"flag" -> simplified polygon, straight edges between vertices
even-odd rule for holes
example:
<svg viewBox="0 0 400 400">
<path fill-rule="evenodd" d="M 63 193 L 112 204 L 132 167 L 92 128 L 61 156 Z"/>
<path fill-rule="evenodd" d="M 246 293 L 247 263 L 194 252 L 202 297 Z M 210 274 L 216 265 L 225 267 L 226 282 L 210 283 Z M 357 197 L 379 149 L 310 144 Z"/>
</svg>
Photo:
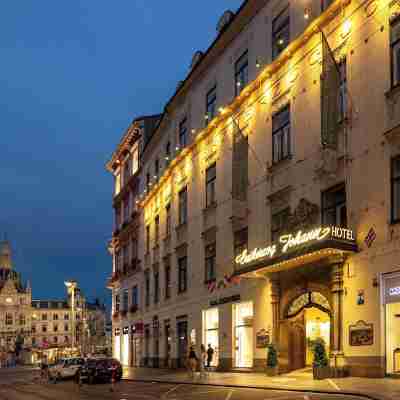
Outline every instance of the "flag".
<svg viewBox="0 0 400 400">
<path fill-rule="evenodd" d="M 232 165 L 232 198 L 236 200 L 245 201 L 247 200 L 248 174 L 248 138 L 244 134 L 237 121 L 233 118 L 233 126 Z"/>
<path fill-rule="evenodd" d="M 323 146 L 327 146 L 336 147 L 337 143 L 337 136 L 340 125 L 340 110 L 339 105 L 340 83 L 340 70 L 324 33 L 321 30 L 322 42 L 322 65 L 321 88 L 321 142 Z"/>
<path fill-rule="evenodd" d="M 376 238 L 376 234 L 375 230 L 371 227 L 371 228 L 368 233 L 364 240 L 364 241 L 368 248 L 370 248 Z"/>
</svg>

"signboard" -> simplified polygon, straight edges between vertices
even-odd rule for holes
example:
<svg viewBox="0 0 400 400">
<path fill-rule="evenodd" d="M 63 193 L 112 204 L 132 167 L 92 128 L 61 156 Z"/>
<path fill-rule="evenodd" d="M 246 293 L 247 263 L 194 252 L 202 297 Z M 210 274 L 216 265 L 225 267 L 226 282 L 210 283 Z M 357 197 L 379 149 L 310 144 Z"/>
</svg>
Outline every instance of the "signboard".
<svg viewBox="0 0 400 400">
<path fill-rule="evenodd" d="M 123 334 L 125 335 L 129 333 L 129 327 L 124 327 L 123 330 Z"/>
<path fill-rule="evenodd" d="M 383 293 L 384 297 L 383 299 L 385 303 L 400 303 L 400 274 L 397 274 L 384 278 Z"/>
<path fill-rule="evenodd" d="M 368 346 L 373 345 L 374 338 L 373 329 L 373 324 L 368 324 L 363 321 L 359 321 L 354 325 L 350 325 L 349 330 L 349 340 L 350 346 Z"/>
<path fill-rule="evenodd" d="M 215 300 L 211 300 L 210 302 L 210 306 L 215 306 L 225 304 L 227 303 L 240 301 L 241 298 L 239 294 L 231 296 L 220 298 Z"/>
<path fill-rule="evenodd" d="M 264 329 L 262 329 L 256 333 L 256 348 L 267 348 L 270 341 L 270 338 L 268 333 L 269 332 Z"/>
<path fill-rule="evenodd" d="M 304 232 L 300 230 L 294 233 L 282 235 L 277 242 L 262 248 L 256 248 L 249 251 L 246 249 L 234 259 L 237 266 L 244 267 L 262 261 L 268 261 L 277 259 L 278 263 L 280 258 L 308 246 L 315 245 L 319 243 L 330 242 L 334 242 L 337 244 L 351 245 L 352 250 L 355 251 L 355 238 L 353 232 L 349 229 L 333 226 L 328 227 L 318 227 Z"/>
</svg>

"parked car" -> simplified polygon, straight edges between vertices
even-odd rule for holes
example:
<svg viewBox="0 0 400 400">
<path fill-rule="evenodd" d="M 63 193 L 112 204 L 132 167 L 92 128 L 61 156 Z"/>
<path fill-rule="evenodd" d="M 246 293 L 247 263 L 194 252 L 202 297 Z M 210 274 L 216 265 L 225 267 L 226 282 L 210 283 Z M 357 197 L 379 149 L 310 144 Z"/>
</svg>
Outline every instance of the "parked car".
<svg viewBox="0 0 400 400">
<path fill-rule="evenodd" d="M 115 368 L 116 372 L 116 379 L 119 381 L 122 377 L 122 366 L 119 361 L 111 358 L 90 358 L 86 360 L 79 370 L 79 374 L 81 382 L 93 383 L 98 382 L 111 382 L 112 373 Z"/>
<path fill-rule="evenodd" d="M 57 363 L 50 366 L 49 369 L 49 374 L 50 378 L 62 379 L 66 379 L 75 377 L 77 372 L 84 363 L 84 359 L 76 357 L 77 358 L 66 358 L 60 359 Z"/>
</svg>

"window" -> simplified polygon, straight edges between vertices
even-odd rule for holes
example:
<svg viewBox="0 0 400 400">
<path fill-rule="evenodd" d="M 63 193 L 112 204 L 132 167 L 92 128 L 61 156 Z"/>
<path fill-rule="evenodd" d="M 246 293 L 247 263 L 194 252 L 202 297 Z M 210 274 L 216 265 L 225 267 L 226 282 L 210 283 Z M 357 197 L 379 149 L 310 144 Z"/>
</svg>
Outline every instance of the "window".
<svg viewBox="0 0 400 400">
<path fill-rule="evenodd" d="M 132 289 L 132 306 L 134 306 L 138 307 L 138 287 L 136 284 Z"/>
<path fill-rule="evenodd" d="M 322 193 L 322 225 L 334 225 L 343 227 L 347 227 L 347 218 L 346 197 L 346 193 L 345 184 L 341 184 Z"/>
<path fill-rule="evenodd" d="M 53 331 L 56 332 L 58 331 L 58 326 L 59 325 L 55 324 L 53 326 Z"/>
<path fill-rule="evenodd" d="M 181 148 L 181 149 L 187 146 L 187 136 L 188 132 L 187 125 L 187 118 L 185 118 L 180 122 L 179 127 L 179 144 Z"/>
<path fill-rule="evenodd" d="M 150 251 L 150 225 L 147 225 L 146 228 L 146 253 L 149 253 Z"/>
<path fill-rule="evenodd" d="M 207 283 L 216 279 L 216 243 L 208 244 L 205 248 L 205 282 Z"/>
<path fill-rule="evenodd" d="M 272 24 L 272 58 L 273 60 L 278 57 L 281 52 L 288 46 L 290 39 L 290 10 L 288 5 L 277 17 L 273 19 Z"/>
<path fill-rule="evenodd" d="M 147 172 L 146 175 L 146 189 L 149 190 L 151 183 L 150 172 Z"/>
<path fill-rule="evenodd" d="M 58 320 L 58 314 L 53 314 L 53 320 Z"/>
<path fill-rule="evenodd" d="M 6 317 L 5 322 L 6 325 L 13 325 L 13 317 L 11 313 L 6 313 Z"/>
<path fill-rule="evenodd" d="M 121 208 L 119 207 L 118 206 L 115 210 L 115 228 L 118 229 L 120 228 L 121 224 Z"/>
<path fill-rule="evenodd" d="M 124 163 L 124 172 L 123 181 L 123 185 L 126 185 L 129 179 L 131 171 L 130 158 L 127 158 L 125 162 Z"/>
<path fill-rule="evenodd" d="M 347 109 L 347 86 L 346 59 L 343 59 L 339 64 L 340 79 L 339 94 L 339 121 L 343 121 L 346 117 Z"/>
<path fill-rule="evenodd" d="M 288 105 L 282 109 L 278 112 L 273 115 L 272 120 L 272 134 L 273 156 L 273 163 L 277 163 L 290 157 L 291 153 L 290 126 L 290 106 Z"/>
<path fill-rule="evenodd" d="M 150 305 L 150 272 L 151 271 L 147 270 L 145 272 L 145 305 L 148 306 Z"/>
<path fill-rule="evenodd" d="M 159 243 L 159 235 L 160 219 L 158 214 L 155 218 L 155 245 L 158 245 Z"/>
<path fill-rule="evenodd" d="M 187 288 L 187 258 L 186 256 L 178 259 L 178 293 L 181 293 L 186 292 Z"/>
<path fill-rule="evenodd" d="M 157 179 L 159 177 L 160 169 L 160 163 L 158 157 L 155 161 L 155 170 L 154 174 L 155 174 L 154 178 Z"/>
<path fill-rule="evenodd" d="M 158 269 L 154 271 L 154 302 L 156 305 L 159 301 L 159 273 Z"/>
<path fill-rule="evenodd" d="M 171 154 L 171 145 L 170 141 L 167 141 L 167 142 L 165 146 L 165 156 L 166 164 L 167 166 L 170 160 Z"/>
<path fill-rule="evenodd" d="M 64 338 L 64 342 L 67 343 L 69 342 L 69 340 L 68 336 L 65 336 Z"/>
<path fill-rule="evenodd" d="M 34 325 L 33 324 L 31 328 L 32 332 L 32 333 L 36 333 L 36 326 Z"/>
<path fill-rule="evenodd" d="M 24 314 L 20 314 L 19 319 L 19 324 L 22 326 L 24 326 L 26 322 L 25 316 Z"/>
<path fill-rule="evenodd" d="M 42 320 L 45 321 L 47 320 L 47 314 L 43 313 L 45 314 L 42 314 Z"/>
<path fill-rule="evenodd" d="M 135 238 L 133 238 L 131 242 L 131 258 L 132 262 L 136 261 L 138 258 L 138 240 Z"/>
<path fill-rule="evenodd" d="M 206 96 L 206 125 L 215 117 L 216 113 L 217 92 L 217 87 L 216 85 L 211 89 L 209 90 Z"/>
<path fill-rule="evenodd" d="M 36 344 L 36 338 L 34 337 L 32 337 L 32 346 L 35 346 Z"/>
<path fill-rule="evenodd" d="M 53 338 L 53 342 L 56 343 L 58 342 L 58 338 L 56 336 Z"/>
<path fill-rule="evenodd" d="M 186 187 L 179 192 L 179 225 L 183 225 L 183 224 L 187 223 L 187 187 Z"/>
<path fill-rule="evenodd" d="M 121 187 L 121 177 L 119 172 L 116 176 L 115 174 L 115 190 L 114 194 L 117 195 L 120 193 Z"/>
<path fill-rule="evenodd" d="M 123 267 L 124 273 L 126 270 L 128 265 L 129 259 L 128 245 L 124 245 L 122 248 L 123 263 Z"/>
<path fill-rule="evenodd" d="M 249 229 L 245 228 L 241 230 L 234 233 L 234 255 L 236 256 L 240 254 L 245 250 L 247 249 L 248 245 L 248 230 Z"/>
<path fill-rule="evenodd" d="M 132 153 L 132 175 L 136 173 L 138 171 L 139 167 L 139 150 L 138 145 L 136 145 L 133 150 Z"/>
<path fill-rule="evenodd" d="M 120 310 L 120 295 L 118 294 L 116 295 L 115 296 L 115 312 L 117 312 L 117 314 Z"/>
<path fill-rule="evenodd" d="M 273 213 L 271 217 L 271 241 L 276 242 L 274 241 L 278 241 L 280 236 L 285 233 L 286 230 L 288 225 L 288 221 L 290 214 L 290 207 L 288 207 L 278 212 Z"/>
<path fill-rule="evenodd" d="M 42 327 L 42 332 L 45 333 L 47 332 L 47 327 L 48 326 L 44 325 Z"/>
<path fill-rule="evenodd" d="M 248 64 L 248 51 L 246 50 L 235 63 L 235 96 L 238 96 L 246 85 L 247 85 L 249 79 Z"/>
<path fill-rule="evenodd" d="M 128 309 L 128 298 L 129 294 L 128 289 L 125 289 L 123 292 L 123 299 L 122 306 L 122 310 L 127 311 Z"/>
<path fill-rule="evenodd" d="M 127 197 L 126 195 L 123 201 L 123 206 L 124 214 L 123 216 L 124 222 L 128 222 L 129 221 L 130 213 L 130 194 L 128 193 Z"/>
<path fill-rule="evenodd" d="M 69 331 L 69 324 L 65 323 L 64 326 L 64 330 L 65 332 Z"/>
<path fill-rule="evenodd" d="M 169 262 L 169 260 L 165 266 L 165 298 L 168 299 L 171 297 L 171 268 Z"/>
<path fill-rule="evenodd" d="M 69 315 L 70 314 L 66 313 L 64 315 L 64 320 L 69 320 Z"/>
<path fill-rule="evenodd" d="M 397 86 L 400 82 L 400 16 L 398 16 L 391 22 L 390 31 L 390 36 L 391 58 L 391 81 L 392 87 Z"/>
<path fill-rule="evenodd" d="M 215 194 L 216 174 L 216 165 L 215 163 L 209 167 L 206 171 L 206 207 L 210 207 L 211 206 L 216 202 Z"/>
<path fill-rule="evenodd" d="M 166 213 L 166 235 L 167 237 L 170 236 L 171 232 L 171 203 L 167 204 L 165 209 Z"/>
<path fill-rule="evenodd" d="M 396 222 L 400 220 L 400 156 L 392 159 L 391 164 L 391 221 Z"/>
</svg>

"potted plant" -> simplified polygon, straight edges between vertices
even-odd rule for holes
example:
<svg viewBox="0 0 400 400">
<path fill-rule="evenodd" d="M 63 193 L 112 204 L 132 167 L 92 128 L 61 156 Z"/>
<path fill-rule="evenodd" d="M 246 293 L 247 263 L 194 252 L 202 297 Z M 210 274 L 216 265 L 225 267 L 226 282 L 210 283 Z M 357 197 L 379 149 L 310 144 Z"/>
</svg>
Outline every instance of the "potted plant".
<svg viewBox="0 0 400 400">
<path fill-rule="evenodd" d="M 330 369 L 328 360 L 325 347 L 325 344 L 322 338 L 318 338 L 312 343 L 313 357 L 313 378 L 317 380 L 329 378 L 330 376 Z"/>
<path fill-rule="evenodd" d="M 274 376 L 278 374 L 278 360 L 277 351 L 274 345 L 273 344 L 269 344 L 267 348 L 266 372 L 268 376 Z"/>
</svg>

